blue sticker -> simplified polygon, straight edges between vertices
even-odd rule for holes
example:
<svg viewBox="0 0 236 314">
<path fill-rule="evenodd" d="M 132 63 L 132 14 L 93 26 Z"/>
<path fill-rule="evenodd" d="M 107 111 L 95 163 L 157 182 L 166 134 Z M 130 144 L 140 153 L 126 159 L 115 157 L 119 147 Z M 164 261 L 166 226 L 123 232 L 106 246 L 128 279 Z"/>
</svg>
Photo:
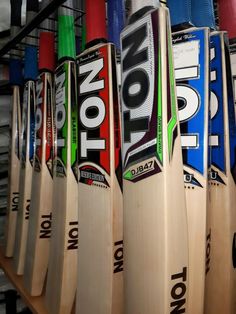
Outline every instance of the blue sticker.
<svg viewBox="0 0 236 314">
<path fill-rule="evenodd" d="M 34 88 L 35 88 L 34 82 L 30 81 L 26 83 L 24 94 L 23 108 L 22 117 L 22 125 L 21 142 L 22 140 L 21 155 L 22 167 L 25 167 L 25 163 L 28 159 L 33 167 L 34 154 L 35 150 L 35 96 L 34 98 L 35 94 Z M 29 147 L 27 150 L 27 143 L 29 140 Z M 28 98 L 30 98 L 30 103 L 28 102 Z M 29 121 L 28 119 L 29 116 Z"/>
<path fill-rule="evenodd" d="M 29 159 L 32 166 L 33 166 L 34 155 L 35 149 L 35 83 L 33 82 L 31 82 L 30 87 L 30 96 L 29 94 L 30 100 L 30 127 L 29 144 Z"/>
<path fill-rule="evenodd" d="M 26 148 L 27 138 L 27 129 L 28 125 L 27 112 L 28 94 L 28 84 L 26 84 L 24 91 L 24 96 L 22 113 L 22 117 L 21 132 L 21 166 L 22 168 L 25 167 L 26 157 L 26 152 L 27 146 Z"/>
<path fill-rule="evenodd" d="M 210 174 L 211 168 L 212 159 L 211 152 L 211 146 L 209 142 L 208 144 L 208 174 Z M 212 131 L 211 122 L 211 118 L 210 111 L 209 109 L 208 120 L 208 134 L 210 135 Z"/>
<path fill-rule="evenodd" d="M 218 34 L 210 36 L 210 54 L 211 58 L 210 67 L 210 75 L 211 81 L 210 85 L 211 97 L 210 95 L 211 103 L 211 136 L 210 140 L 211 146 L 211 164 L 213 165 L 222 172 L 226 173 L 225 155 L 224 138 L 224 119 L 223 96 L 223 84 L 222 61 L 221 36 Z"/>
<path fill-rule="evenodd" d="M 174 52 L 175 62 L 175 69 L 180 124 L 183 159 L 183 161 L 185 166 L 189 167 L 205 176 L 207 175 L 207 166 L 208 162 L 205 153 L 209 148 L 205 148 L 207 131 L 206 110 L 208 111 L 208 101 L 209 97 L 208 93 L 208 89 L 205 88 L 208 80 L 208 74 L 206 70 L 209 66 L 206 56 L 206 48 L 208 51 L 208 41 L 206 35 L 207 29 L 194 29 L 193 31 L 178 33 L 173 35 Z"/>
</svg>

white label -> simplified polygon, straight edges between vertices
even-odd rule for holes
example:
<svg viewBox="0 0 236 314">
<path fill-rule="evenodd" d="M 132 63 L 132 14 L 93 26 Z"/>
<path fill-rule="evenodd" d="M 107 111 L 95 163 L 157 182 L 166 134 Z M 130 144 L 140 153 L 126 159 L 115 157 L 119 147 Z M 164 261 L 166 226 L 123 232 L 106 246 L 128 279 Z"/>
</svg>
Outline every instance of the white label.
<svg viewBox="0 0 236 314">
<path fill-rule="evenodd" d="M 199 42 L 198 40 L 194 40 L 189 42 L 176 44 L 173 45 L 174 60 L 175 68 L 175 72 L 176 80 L 181 79 L 181 80 L 185 79 L 189 79 L 198 78 L 199 74 L 199 57 L 200 49 Z"/>
</svg>

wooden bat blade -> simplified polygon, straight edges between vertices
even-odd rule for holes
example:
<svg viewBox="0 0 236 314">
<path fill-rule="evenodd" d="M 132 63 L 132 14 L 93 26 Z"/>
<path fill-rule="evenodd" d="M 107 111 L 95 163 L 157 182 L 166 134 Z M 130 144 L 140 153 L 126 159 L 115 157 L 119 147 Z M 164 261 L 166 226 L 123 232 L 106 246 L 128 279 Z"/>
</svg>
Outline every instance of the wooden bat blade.
<svg viewBox="0 0 236 314">
<path fill-rule="evenodd" d="M 52 235 L 51 239 L 47 280 L 46 289 L 46 305 L 50 313 L 62 314 L 71 312 L 75 296 L 77 283 L 78 233 L 78 209 L 77 166 L 77 101 L 75 92 L 76 88 L 76 71 L 75 62 L 71 61 L 65 61 L 62 65 L 58 67 L 55 78 L 56 88 L 56 107 L 55 111 L 56 139 L 56 149 L 54 162 L 53 205 Z"/>
<path fill-rule="evenodd" d="M 175 73 L 177 88 L 177 94 L 179 105 L 179 110 L 182 150 L 184 166 L 184 175 L 186 198 L 188 224 L 189 246 L 189 299 L 188 310 L 192 313 L 203 313 L 204 303 L 205 269 L 206 239 L 208 194 L 208 126 L 209 104 L 209 80 L 208 76 L 209 72 L 209 30 L 206 28 L 193 28 L 185 31 L 175 33 L 173 36 L 175 63 Z"/>
<path fill-rule="evenodd" d="M 64 7 L 60 7 L 58 11 L 58 57 L 60 64 L 56 71 L 55 80 L 56 87 L 55 130 L 55 145 L 54 168 L 53 199 L 53 214 L 52 233 L 46 291 L 46 305 L 50 313 L 55 314 L 70 313 L 72 308 L 75 297 L 77 281 L 78 236 L 78 222 L 77 175 L 78 171 L 77 166 L 77 140 L 78 136 L 77 131 L 78 110 L 77 105 L 77 93 L 75 55 L 75 38 L 73 10 L 68 8 L 73 8 L 73 0 L 67 0 Z"/>
<path fill-rule="evenodd" d="M 20 162 L 20 140 L 21 118 L 21 88 L 23 81 L 21 55 L 18 51 L 12 50 L 10 54 L 9 67 L 9 82 L 13 89 L 11 121 L 11 138 L 9 154 L 9 173 L 8 177 L 9 181 L 8 190 L 7 209 L 7 213 L 5 235 L 5 256 L 9 257 L 13 256 L 15 241 L 16 223 L 19 204 L 19 184 Z M 21 26 L 21 11 L 22 1 L 18 0 L 16 1 L 11 1 L 11 35 L 14 36 L 19 30 Z"/>
<path fill-rule="evenodd" d="M 18 275 L 22 275 L 24 271 L 24 266 L 27 236 L 28 228 L 29 214 L 31 194 L 32 172 L 33 163 L 34 147 L 34 125 L 35 91 L 35 83 L 32 81 L 27 82 L 25 87 L 24 96 L 22 118 L 21 143 L 22 146 L 21 151 L 21 160 L 20 179 L 19 184 L 20 188 L 19 209 L 17 220 L 16 233 L 15 244 L 15 248 L 13 262 L 15 271 Z"/>
<path fill-rule="evenodd" d="M 39 76 L 36 86 L 37 98 L 36 112 L 35 116 L 36 122 L 35 126 L 36 132 L 36 147 L 35 158 L 32 182 L 31 205 L 31 209 L 29 217 L 29 223 L 27 243 L 25 264 L 24 281 L 25 287 L 32 296 L 38 296 L 42 293 L 48 265 L 50 240 L 51 234 L 52 204 L 52 192 L 53 186 L 52 173 L 53 143 L 53 87 L 52 76 L 48 71 Z"/>
<path fill-rule="evenodd" d="M 209 314 L 218 312 L 235 313 L 236 309 L 236 302 L 234 297 L 236 290 L 236 264 L 235 253 L 236 247 L 235 243 L 236 221 L 235 204 L 236 200 L 235 185 L 236 180 L 235 173 L 235 151 L 236 141 L 235 114 L 233 94 L 233 88 L 228 47 L 226 36 L 223 32 L 212 33 L 210 38 L 211 44 L 211 165 L 210 180 L 211 194 L 209 210 L 210 229 L 208 232 L 208 245 L 206 267 L 206 286 L 205 313 Z"/>
<path fill-rule="evenodd" d="M 80 145 L 79 156 L 79 185 L 78 189 L 80 233 L 78 269 L 77 313 L 82 313 L 86 314 L 95 312 L 100 314 L 123 313 L 123 210 L 122 201 L 121 154 L 120 128 L 118 94 L 118 87 L 116 75 L 115 53 L 114 44 L 101 44 L 87 50 L 78 57 L 79 93 L 79 140 Z M 96 119 L 91 119 L 89 111 L 96 109 Z"/>
<path fill-rule="evenodd" d="M 172 49 L 168 10 L 161 7 L 144 15 L 139 20 L 134 18 L 131 24 L 125 28 L 121 36 L 122 90 L 123 147 L 124 209 L 125 300 L 125 311 L 130 314 L 143 313 L 147 314 L 160 313 L 168 313 L 178 311 L 187 311 L 188 267 L 187 223 L 183 177 L 183 169 L 178 119 L 172 56 Z M 175 289 L 181 286 L 181 293 L 177 294 Z"/>
<path fill-rule="evenodd" d="M 7 206 L 7 218 L 5 236 L 6 245 L 5 250 L 5 256 L 9 257 L 13 256 L 15 241 L 15 237 L 17 217 L 18 210 L 19 204 L 19 186 L 20 164 L 20 138 L 21 118 L 20 95 L 20 88 L 16 85 L 13 89 L 13 106 L 12 111 L 11 134 L 11 141 L 9 171 L 8 201 Z"/>
</svg>

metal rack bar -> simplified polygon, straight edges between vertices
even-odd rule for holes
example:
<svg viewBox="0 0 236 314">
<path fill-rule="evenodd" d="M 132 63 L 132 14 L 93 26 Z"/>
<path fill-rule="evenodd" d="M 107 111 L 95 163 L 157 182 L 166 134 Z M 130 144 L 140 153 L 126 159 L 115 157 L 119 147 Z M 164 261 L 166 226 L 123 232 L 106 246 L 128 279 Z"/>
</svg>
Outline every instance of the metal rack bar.
<svg viewBox="0 0 236 314">
<path fill-rule="evenodd" d="M 33 29 L 39 26 L 42 21 L 55 11 L 58 7 L 59 6 L 65 2 L 67 0 L 51 0 L 51 2 L 36 15 L 35 18 L 22 28 L 19 33 L 7 42 L 0 50 L 0 58 L 2 57 L 6 54 L 25 38 Z"/>
</svg>

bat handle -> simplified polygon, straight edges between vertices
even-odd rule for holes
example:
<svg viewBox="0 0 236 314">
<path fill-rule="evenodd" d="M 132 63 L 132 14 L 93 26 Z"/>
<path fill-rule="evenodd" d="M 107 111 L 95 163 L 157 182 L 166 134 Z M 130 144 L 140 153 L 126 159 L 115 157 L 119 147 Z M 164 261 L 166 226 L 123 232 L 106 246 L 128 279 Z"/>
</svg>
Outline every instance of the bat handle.
<svg viewBox="0 0 236 314">
<path fill-rule="evenodd" d="M 131 1 L 131 14 L 133 14 L 141 9 L 145 8 L 146 7 L 151 7 L 156 8 L 160 6 L 160 4 L 159 0 L 135 0 Z"/>
</svg>

